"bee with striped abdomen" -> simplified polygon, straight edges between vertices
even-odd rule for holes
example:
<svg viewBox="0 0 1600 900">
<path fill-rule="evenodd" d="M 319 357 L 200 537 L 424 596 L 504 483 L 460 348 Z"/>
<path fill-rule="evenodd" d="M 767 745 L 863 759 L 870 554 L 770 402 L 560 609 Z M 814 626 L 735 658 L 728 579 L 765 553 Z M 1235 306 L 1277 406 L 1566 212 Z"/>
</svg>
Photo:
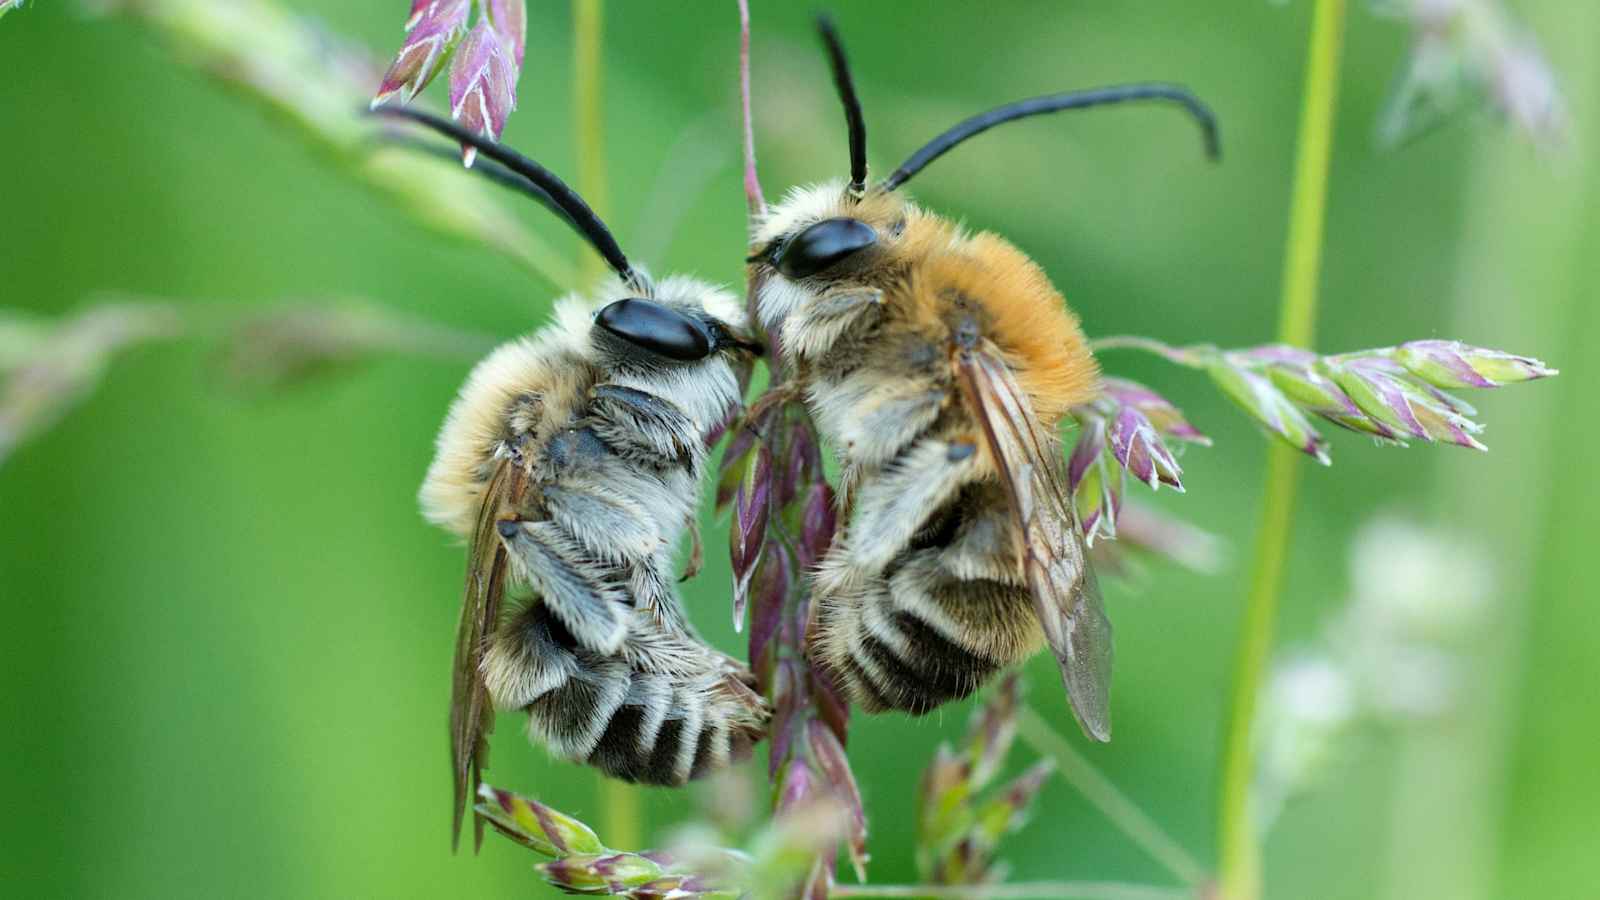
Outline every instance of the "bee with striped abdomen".
<svg viewBox="0 0 1600 900">
<path fill-rule="evenodd" d="M 470 540 L 465 596 L 457 642 L 451 717 L 457 829 L 483 766 L 494 707 L 527 711 L 530 735 L 560 757 L 584 762 L 615 778 L 661 785 L 682 784 L 743 757 L 764 734 L 769 712 L 746 667 L 703 643 L 690 628 L 673 587 L 673 550 L 695 516 L 708 435 L 741 400 L 733 357 L 761 349 L 739 336 L 745 314 L 731 293 L 688 277 L 653 280 L 629 263 L 602 222 L 574 192 L 538 164 L 441 119 L 408 109 L 382 108 L 477 148 L 498 179 L 518 186 L 554 207 L 603 256 L 616 274 L 592 294 L 560 300 L 551 326 L 500 347 L 473 370 L 444 423 L 420 496 L 426 518 Z M 501 612 L 514 587 L 532 595 L 520 611 Z"/>
<path fill-rule="evenodd" d="M 1175 102 L 1200 121 L 1212 156 L 1218 147 L 1214 118 L 1194 96 L 1178 86 L 1141 84 L 1046 96 L 1009 104 L 971 118 L 936 137 L 878 185 L 867 182 L 864 123 L 841 45 L 830 24 L 820 24 L 850 130 L 850 178 L 793 190 L 756 224 L 749 264 L 762 325 L 777 332 L 811 413 L 840 460 L 843 530 L 814 573 L 815 631 L 811 650 L 864 709 L 923 712 L 969 694 L 996 672 L 1048 644 L 1057 658 L 1074 712 L 1087 735 L 1110 739 L 1111 630 L 1065 483 L 1058 431 L 1069 410 L 1098 392 L 1098 368 L 1076 319 L 1042 270 L 1019 249 L 994 233 L 973 234 L 908 200 L 898 189 L 928 163 L 971 136 L 1004 122 L 1054 111 L 1141 100 Z"/>
</svg>

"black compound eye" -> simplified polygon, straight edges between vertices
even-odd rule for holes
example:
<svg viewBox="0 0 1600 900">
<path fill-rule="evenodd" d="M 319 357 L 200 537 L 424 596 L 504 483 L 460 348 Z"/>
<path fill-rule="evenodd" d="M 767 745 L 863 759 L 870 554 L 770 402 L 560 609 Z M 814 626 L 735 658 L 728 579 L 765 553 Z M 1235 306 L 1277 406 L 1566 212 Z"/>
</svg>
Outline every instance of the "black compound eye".
<svg viewBox="0 0 1600 900">
<path fill-rule="evenodd" d="M 823 272 L 850 256 L 876 243 L 877 235 L 873 228 L 859 220 L 848 218 L 834 218 L 815 223 L 784 244 L 777 253 L 774 263 L 779 272 L 790 278 L 803 278 Z"/>
<path fill-rule="evenodd" d="M 627 298 L 610 303 L 595 314 L 595 324 L 627 342 L 663 357 L 679 361 L 696 361 L 709 356 L 714 349 L 712 336 L 703 322 L 654 301 L 637 298 Z"/>
</svg>

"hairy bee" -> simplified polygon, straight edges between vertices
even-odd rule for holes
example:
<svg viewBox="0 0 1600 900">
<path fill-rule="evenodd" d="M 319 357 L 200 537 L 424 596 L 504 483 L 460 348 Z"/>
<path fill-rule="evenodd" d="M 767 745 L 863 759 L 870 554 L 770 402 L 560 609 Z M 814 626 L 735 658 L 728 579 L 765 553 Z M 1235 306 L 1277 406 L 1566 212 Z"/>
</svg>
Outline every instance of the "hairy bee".
<svg viewBox="0 0 1600 900">
<path fill-rule="evenodd" d="M 527 711 L 530 736 L 560 757 L 584 762 L 615 778 L 660 785 L 678 785 L 743 757 L 764 734 L 768 711 L 746 667 L 696 638 L 673 587 L 673 550 L 695 515 L 708 434 L 741 399 L 732 357 L 762 349 L 738 336 L 744 313 L 731 293 L 688 277 L 652 280 L 628 262 L 603 224 L 575 193 L 536 163 L 423 112 L 391 110 L 477 148 L 504 182 L 507 169 L 542 200 L 552 203 L 617 273 L 591 296 L 559 300 L 552 325 L 497 349 L 474 369 L 446 418 L 419 498 L 427 519 L 471 541 L 465 595 L 457 643 L 451 717 L 457 833 L 470 790 L 484 765 L 493 707 Z M 515 585 L 534 595 L 522 609 L 502 618 L 501 606 Z"/>
<path fill-rule="evenodd" d="M 1088 736 L 1108 740 L 1111 630 L 1064 480 L 1058 430 L 1069 410 L 1098 392 L 1098 369 L 1077 320 L 1043 271 L 1016 247 L 994 233 L 973 234 L 908 200 L 898 188 L 935 158 L 972 136 L 1004 122 L 1049 112 L 1137 100 L 1175 101 L 1199 120 L 1215 155 L 1215 120 L 1199 101 L 1178 86 L 1139 84 L 1047 96 L 1010 104 L 968 119 L 937 137 L 876 186 L 867 184 L 864 123 L 841 44 L 825 20 L 820 24 L 849 128 L 851 178 L 794 189 L 756 224 L 749 264 L 763 326 L 777 331 L 811 413 L 841 462 L 843 530 L 814 572 L 815 628 L 812 650 L 865 710 L 897 709 L 919 714 L 972 692 L 994 673 L 1048 644 L 1058 661 L 1073 710 Z"/>
</svg>

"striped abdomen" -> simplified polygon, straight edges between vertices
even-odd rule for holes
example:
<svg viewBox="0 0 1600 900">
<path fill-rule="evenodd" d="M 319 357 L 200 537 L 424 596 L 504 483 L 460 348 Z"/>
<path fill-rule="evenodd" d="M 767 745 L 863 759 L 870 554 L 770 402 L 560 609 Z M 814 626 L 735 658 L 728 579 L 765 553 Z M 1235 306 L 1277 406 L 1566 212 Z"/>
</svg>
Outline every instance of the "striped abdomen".
<svg viewBox="0 0 1600 900">
<path fill-rule="evenodd" d="M 766 704 L 745 684 L 750 675 L 727 658 L 686 635 L 674 634 L 647 611 L 634 614 L 629 643 L 617 654 L 604 655 L 582 648 L 544 603 L 535 603 L 499 634 L 485 659 L 484 672 L 497 706 L 526 709 L 530 717 L 529 736 L 549 747 L 554 755 L 594 766 L 614 778 L 650 784 L 679 785 L 746 757 L 765 731 Z"/>
<path fill-rule="evenodd" d="M 1009 549 L 1008 508 L 996 484 L 970 483 L 943 506 L 928 513 L 913 539 L 885 566 L 876 572 L 841 565 L 842 559 L 827 560 L 819 577 L 819 631 L 823 659 L 855 701 L 868 711 L 894 709 L 919 714 L 972 693 L 999 670 L 1033 653 L 1042 640 L 1029 595 Z M 863 500 L 876 488 L 870 478 L 862 488 Z"/>
</svg>

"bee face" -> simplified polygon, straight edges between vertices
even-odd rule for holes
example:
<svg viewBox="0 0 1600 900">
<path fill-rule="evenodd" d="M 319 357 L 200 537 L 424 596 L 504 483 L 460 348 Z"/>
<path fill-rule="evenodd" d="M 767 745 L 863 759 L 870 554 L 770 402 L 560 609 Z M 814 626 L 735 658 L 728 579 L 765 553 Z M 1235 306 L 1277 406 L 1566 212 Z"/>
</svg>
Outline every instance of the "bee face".
<svg viewBox="0 0 1600 900">
<path fill-rule="evenodd" d="M 785 328 L 785 344 L 791 348 L 816 344 L 817 335 L 806 333 L 817 329 L 827 333 L 837 318 L 824 298 L 851 292 L 880 290 L 902 275 L 923 250 L 929 236 L 940 231 L 934 219 L 898 194 L 875 190 L 858 197 L 850 192 L 843 179 L 796 189 L 771 209 L 758 227 L 749 262 L 751 281 L 759 285 L 758 314 L 766 329 Z M 814 320 L 814 329 L 807 329 L 806 320 Z"/>
</svg>

